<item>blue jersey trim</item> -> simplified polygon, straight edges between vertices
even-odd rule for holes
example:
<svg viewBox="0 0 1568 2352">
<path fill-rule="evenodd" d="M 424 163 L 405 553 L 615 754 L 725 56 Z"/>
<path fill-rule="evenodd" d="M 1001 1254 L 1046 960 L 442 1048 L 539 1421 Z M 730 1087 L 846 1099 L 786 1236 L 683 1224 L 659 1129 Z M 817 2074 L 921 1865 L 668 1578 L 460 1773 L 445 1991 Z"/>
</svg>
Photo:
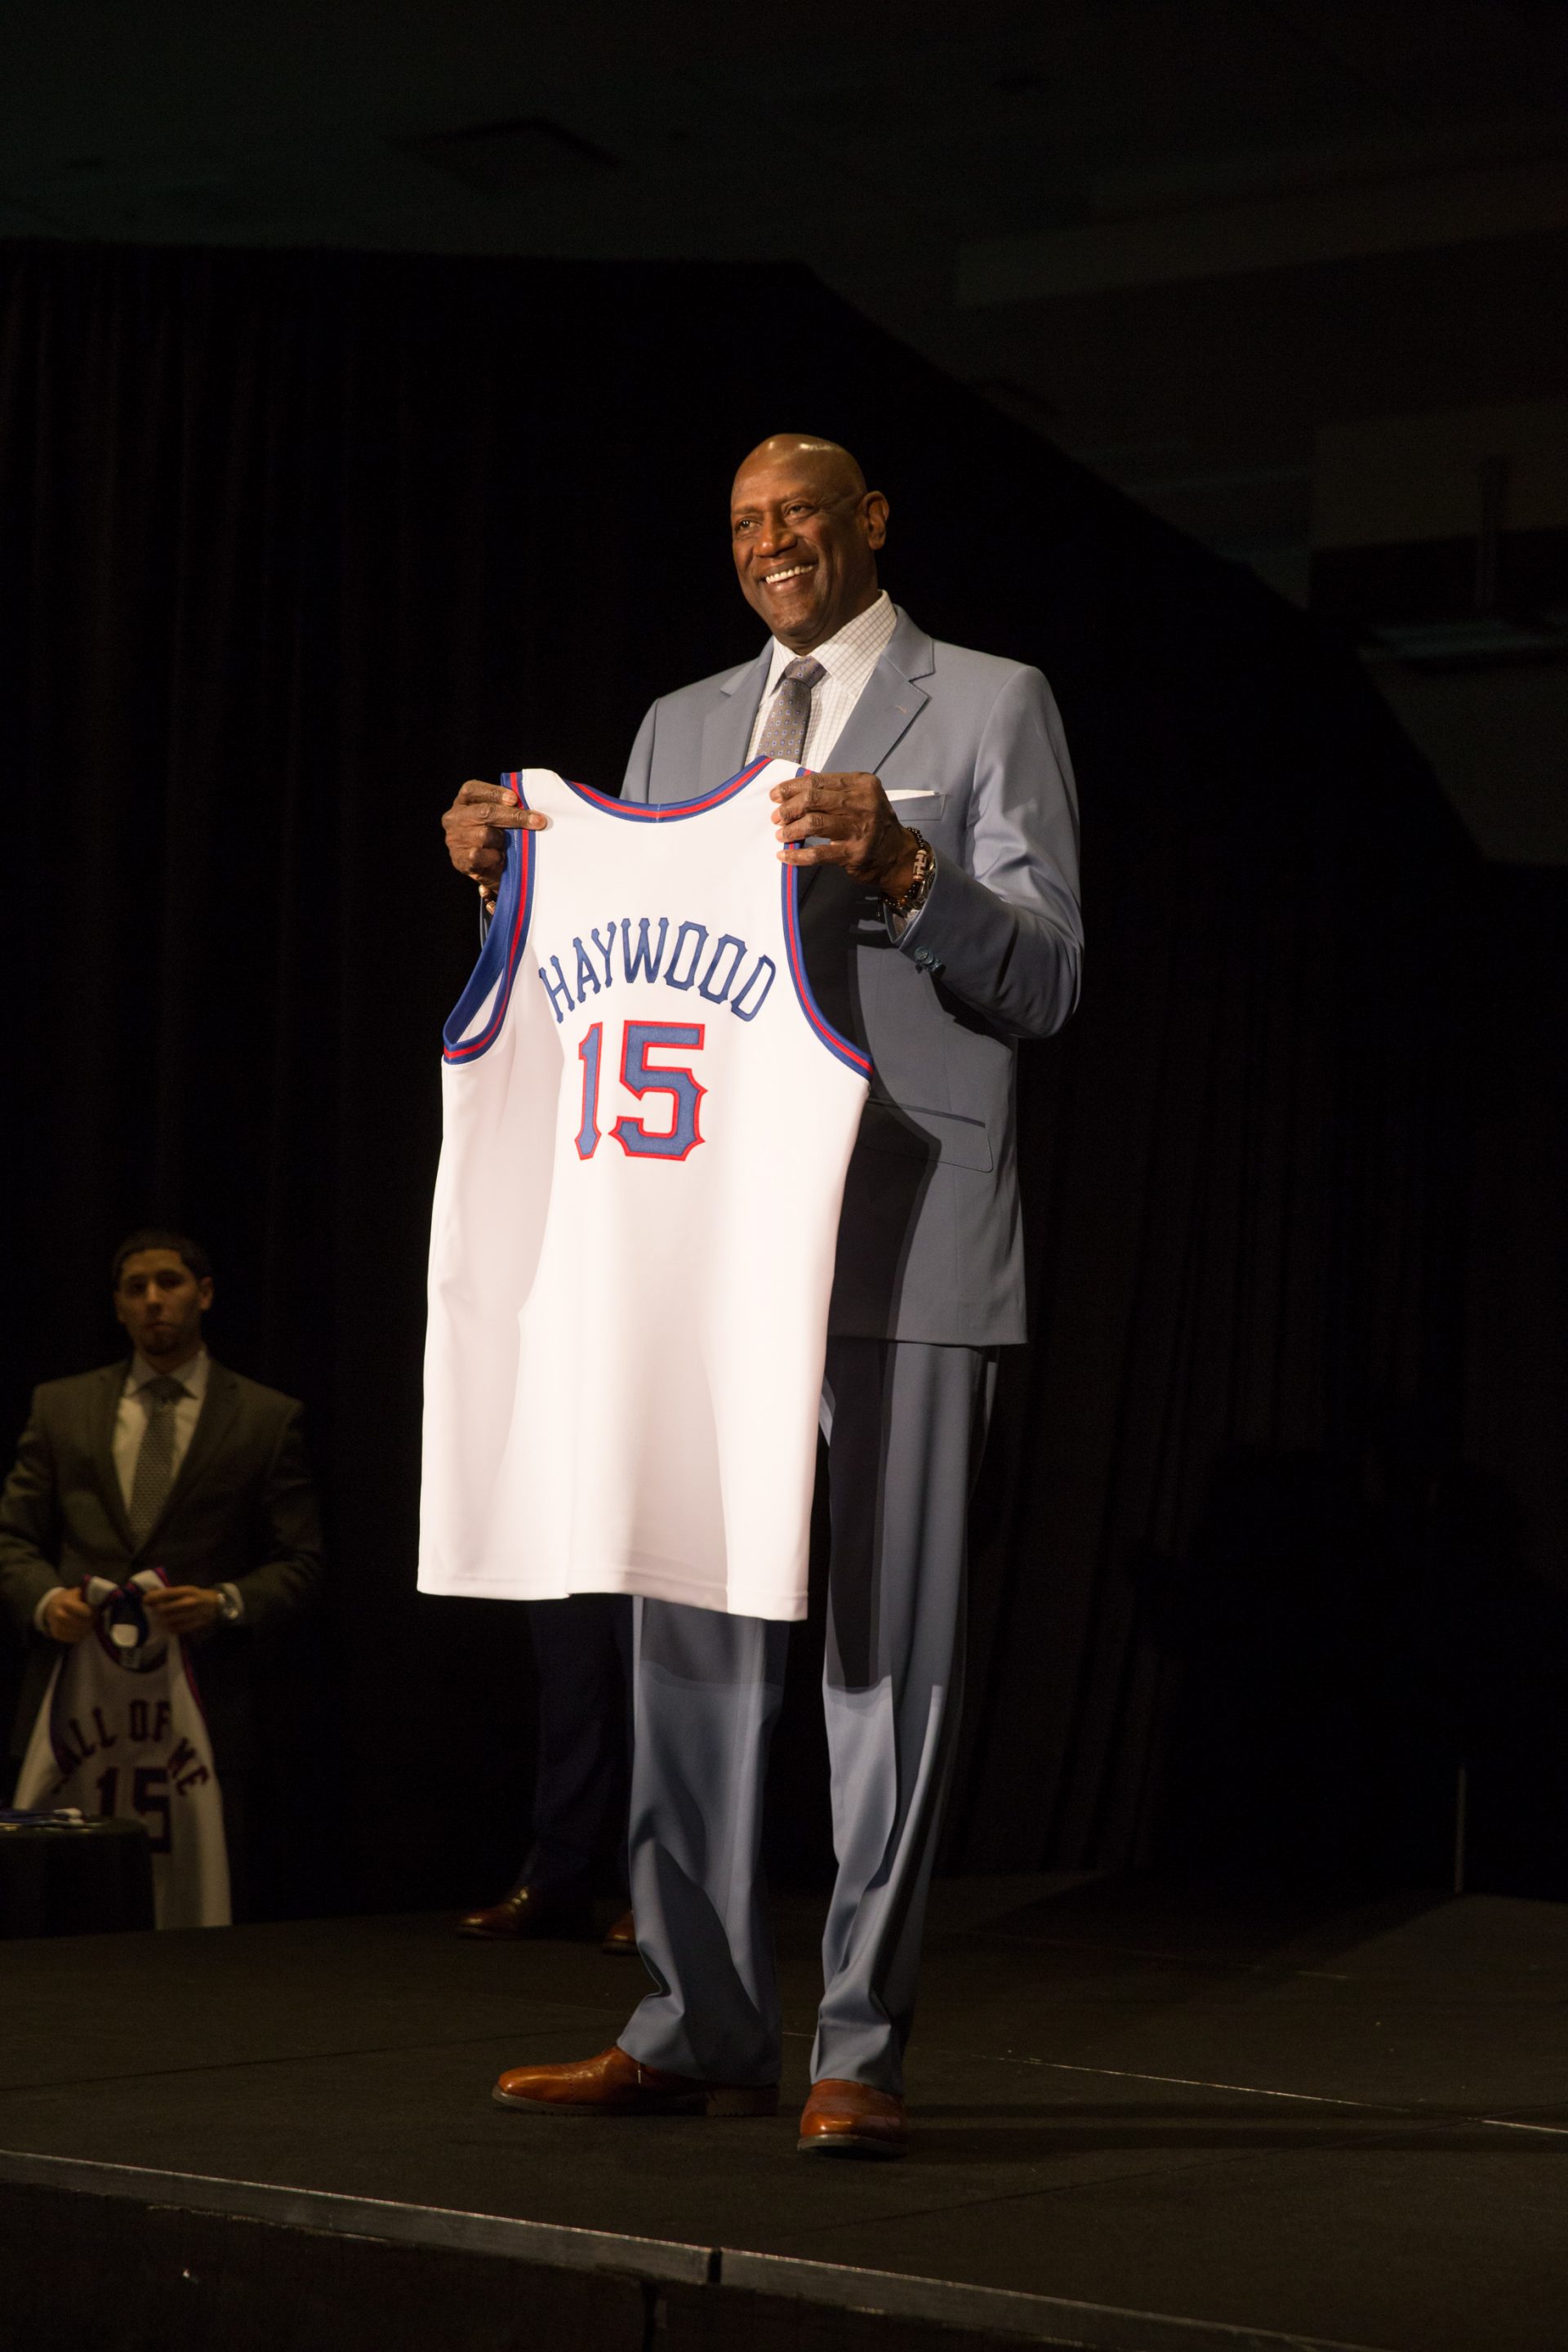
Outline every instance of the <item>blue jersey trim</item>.
<svg viewBox="0 0 1568 2352">
<path fill-rule="evenodd" d="M 771 761 L 761 758 L 712 792 L 694 800 L 657 804 L 622 802 L 578 782 L 568 782 L 568 789 L 603 813 L 633 822 L 660 822 L 688 818 L 720 806 L 741 792 Z"/>
<path fill-rule="evenodd" d="M 491 922 L 472 974 L 443 1031 L 445 1062 L 462 1065 L 480 1057 L 495 1042 L 504 1024 L 521 952 L 528 935 L 534 891 L 536 851 L 534 832 L 517 829 L 507 835 L 507 863 Z M 465 1033 L 493 988 L 496 998 L 484 1028 L 468 1038 Z M 519 804 L 526 806 L 519 772 L 511 772 L 500 780 L 515 793 Z"/>
<path fill-rule="evenodd" d="M 782 868 L 782 914 L 791 976 L 801 1008 L 819 1041 L 846 1066 L 868 1081 L 872 1073 L 869 1057 L 828 1023 L 816 1003 L 807 978 L 799 933 L 798 898 L 799 867 L 788 864 Z"/>
</svg>

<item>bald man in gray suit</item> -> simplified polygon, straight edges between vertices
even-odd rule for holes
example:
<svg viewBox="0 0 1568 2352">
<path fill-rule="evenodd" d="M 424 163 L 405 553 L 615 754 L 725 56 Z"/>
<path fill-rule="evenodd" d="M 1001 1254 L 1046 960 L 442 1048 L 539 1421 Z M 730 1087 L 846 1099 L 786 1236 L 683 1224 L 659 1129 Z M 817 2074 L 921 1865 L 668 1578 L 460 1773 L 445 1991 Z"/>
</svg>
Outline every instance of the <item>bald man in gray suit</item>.
<svg viewBox="0 0 1568 2352">
<path fill-rule="evenodd" d="M 743 462 L 731 490 L 731 542 L 740 586 L 772 634 L 755 660 L 657 701 L 634 744 L 623 796 L 655 804 L 705 793 L 765 752 L 809 771 L 774 792 L 780 858 L 802 868 L 802 933 L 824 1010 L 868 1048 L 875 1075 L 844 1197 L 824 1388 L 832 1533 L 825 1689 L 837 1874 L 824 1942 L 825 1989 L 798 2146 L 808 2154 L 890 2158 L 907 2149 L 902 2076 L 929 1879 L 960 1712 L 966 1507 L 989 1416 L 997 1349 L 1026 1339 L 1014 1102 L 1016 1043 L 1058 1030 L 1077 1002 L 1081 955 L 1076 807 L 1066 743 L 1047 680 L 1034 668 L 934 641 L 886 597 L 877 573 L 889 506 L 838 446 L 791 434 L 767 440 Z M 636 1604 L 636 1738 L 630 1844 L 638 1944 L 656 1983 L 612 2049 L 580 2063 L 510 2070 L 494 2095 L 520 2111 L 775 2113 L 782 2025 L 758 1863 L 766 1753 L 783 1688 L 788 1626 L 640 1599 Z M 453 862 L 493 896 L 505 829 L 541 822 L 496 787 L 470 782 L 444 819 Z"/>
</svg>

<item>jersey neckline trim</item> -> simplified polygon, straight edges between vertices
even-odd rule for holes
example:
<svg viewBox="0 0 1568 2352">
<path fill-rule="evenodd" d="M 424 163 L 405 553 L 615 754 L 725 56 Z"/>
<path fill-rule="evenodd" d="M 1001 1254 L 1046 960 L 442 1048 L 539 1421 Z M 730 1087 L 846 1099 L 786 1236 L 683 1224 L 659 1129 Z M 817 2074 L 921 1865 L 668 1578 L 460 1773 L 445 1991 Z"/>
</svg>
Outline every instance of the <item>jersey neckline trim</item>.
<svg viewBox="0 0 1568 2352">
<path fill-rule="evenodd" d="M 722 805 L 744 789 L 773 761 L 765 758 L 757 760 L 712 792 L 689 801 L 658 803 L 627 803 L 575 782 L 563 779 L 568 790 L 602 813 L 628 821 L 655 823 L 689 818 Z"/>
</svg>

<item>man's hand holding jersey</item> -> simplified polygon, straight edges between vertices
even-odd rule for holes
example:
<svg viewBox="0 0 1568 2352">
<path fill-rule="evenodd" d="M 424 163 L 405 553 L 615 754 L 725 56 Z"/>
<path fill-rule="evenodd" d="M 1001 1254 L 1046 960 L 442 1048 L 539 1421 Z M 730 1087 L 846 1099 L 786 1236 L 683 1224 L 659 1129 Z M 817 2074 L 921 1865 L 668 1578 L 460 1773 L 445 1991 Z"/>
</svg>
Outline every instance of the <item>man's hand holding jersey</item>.
<svg viewBox="0 0 1568 2352">
<path fill-rule="evenodd" d="M 776 838 L 784 845 L 779 853 L 782 862 L 803 866 L 838 865 L 851 881 L 876 888 L 893 900 L 908 890 L 915 876 L 916 839 L 897 819 L 878 776 L 861 771 L 802 774 L 773 788 Z"/>
<path fill-rule="evenodd" d="M 145 1593 L 144 1605 L 166 1634 L 182 1637 L 211 1630 L 218 1622 L 222 1608 L 220 1594 L 216 1589 L 196 1586 L 171 1586 Z"/>
<path fill-rule="evenodd" d="M 78 1589 L 68 1586 L 55 1589 L 48 1595 L 42 1608 L 40 1621 L 42 1629 L 49 1638 L 64 1645 L 74 1646 L 92 1629 L 95 1614 Z"/>
<path fill-rule="evenodd" d="M 510 789 L 470 779 L 465 782 L 442 819 L 450 860 L 457 871 L 477 883 L 486 905 L 493 908 L 505 868 L 505 833 L 512 830 L 542 828 L 547 821 L 542 814 L 521 807 Z"/>
</svg>

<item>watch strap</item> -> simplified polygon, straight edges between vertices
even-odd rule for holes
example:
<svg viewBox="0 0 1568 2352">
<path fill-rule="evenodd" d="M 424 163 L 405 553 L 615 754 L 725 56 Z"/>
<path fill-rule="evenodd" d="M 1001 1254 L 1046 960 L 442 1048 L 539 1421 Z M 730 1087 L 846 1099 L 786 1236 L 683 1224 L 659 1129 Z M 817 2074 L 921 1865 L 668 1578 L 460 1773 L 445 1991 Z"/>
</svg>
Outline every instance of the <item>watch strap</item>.
<svg viewBox="0 0 1568 2352">
<path fill-rule="evenodd" d="M 915 827 L 906 828 L 915 845 L 915 859 L 914 873 L 909 885 L 902 893 L 888 901 L 892 913 L 901 918 L 912 916 L 921 908 L 930 894 L 936 869 L 935 854 L 923 835 Z"/>
</svg>

